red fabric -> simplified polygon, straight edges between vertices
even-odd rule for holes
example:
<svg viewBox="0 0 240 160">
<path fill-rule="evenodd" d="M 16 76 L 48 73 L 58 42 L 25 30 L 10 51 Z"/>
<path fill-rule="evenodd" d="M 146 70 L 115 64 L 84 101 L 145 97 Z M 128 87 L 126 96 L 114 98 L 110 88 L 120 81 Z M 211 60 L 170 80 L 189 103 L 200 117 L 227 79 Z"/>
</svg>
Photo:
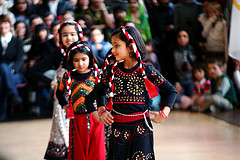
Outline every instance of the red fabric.
<svg viewBox="0 0 240 160">
<path fill-rule="evenodd" d="M 74 140 L 73 159 L 76 160 L 105 160 L 105 141 L 104 128 L 104 124 L 99 123 L 90 113 L 90 134 L 89 134 L 87 126 L 87 115 L 85 114 L 81 114 L 79 115 L 75 115 L 75 118 L 70 121 L 69 143 L 69 149 L 68 160 L 71 160 L 72 153 L 71 148 L 71 144 L 72 144 L 71 140 L 72 132 L 72 122 L 74 119 L 74 135 L 73 142 Z"/>
<path fill-rule="evenodd" d="M 144 117 L 143 115 L 135 116 L 131 116 L 133 117 L 129 116 L 117 115 L 113 114 L 114 120 L 116 122 L 124 123 L 129 122 L 135 121 L 141 119 L 145 118 Z M 141 114 L 145 112 L 136 112 L 138 113 L 130 114 L 131 115 Z M 149 113 L 147 111 L 145 114 L 146 117 L 149 117 Z"/>
<path fill-rule="evenodd" d="M 112 100 L 112 97 L 111 97 L 106 107 L 107 110 L 112 110 L 113 109 L 112 102 L 113 104 Z"/>
<path fill-rule="evenodd" d="M 73 109 L 72 102 L 69 102 L 69 105 L 67 109 L 67 118 L 74 118 L 74 114 Z"/>
<path fill-rule="evenodd" d="M 157 96 L 158 96 L 158 92 L 154 84 L 148 80 L 148 78 L 145 79 L 145 84 L 148 92 L 151 98 L 153 98 Z"/>
</svg>

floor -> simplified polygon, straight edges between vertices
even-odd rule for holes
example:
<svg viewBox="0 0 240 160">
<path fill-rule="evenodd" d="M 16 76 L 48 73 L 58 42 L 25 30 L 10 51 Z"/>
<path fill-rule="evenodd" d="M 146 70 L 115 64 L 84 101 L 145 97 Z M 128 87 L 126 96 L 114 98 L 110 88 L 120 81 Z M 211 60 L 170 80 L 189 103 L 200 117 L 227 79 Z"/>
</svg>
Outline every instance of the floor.
<svg viewBox="0 0 240 160">
<path fill-rule="evenodd" d="M 162 124 L 154 124 L 155 148 L 156 160 L 178 160 L 176 159 L 185 160 L 240 160 L 240 126 L 232 124 L 217 118 L 205 114 L 188 112 L 186 111 L 172 111 L 169 117 L 169 119 Z M 43 119 L 39 120 L 33 120 L 13 122 L 8 122 L 0 123 L 0 160 L 42 160 L 47 146 L 51 127 L 51 119 Z"/>
</svg>

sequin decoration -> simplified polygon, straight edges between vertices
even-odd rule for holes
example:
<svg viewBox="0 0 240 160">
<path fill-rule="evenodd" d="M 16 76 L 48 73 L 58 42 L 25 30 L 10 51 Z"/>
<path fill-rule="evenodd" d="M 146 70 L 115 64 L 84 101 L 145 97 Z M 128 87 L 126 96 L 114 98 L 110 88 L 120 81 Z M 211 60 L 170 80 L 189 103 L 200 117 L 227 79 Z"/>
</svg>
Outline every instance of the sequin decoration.
<svg viewBox="0 0 240 160">
<path fill-rule="evenodd" d="M 138 151 L 134 153 L 132 157 L 132 160 L 145 160 L 145 156 L 143 152 L 142 151 Z"/>
<path fill-rule="evenodd" d="M 131 74 L 122 72 L 118 69 L 115 74 L 114 85 L 114 94 L 113 101 L 116 102 L 128 102 L 145 103 L 146 91 L 144 80 L 142 76 L 141 72 L 139 69 L 132 73 Z"/>
<path fill-rule="evenodd" d="M 118 129 L 114 129 L 114 132 L 113 133 L 116 138 L 120 136 L 121 135 L 121 131 L 120 133 Z"/>
<path fill-rule="evenodd" d="M 145 131 L 144 127 L 142 126 L 137 126 L 137 130 L 136 128 L 138 134 L 142 135 Z"/>
<path fill-rule="evenodd" d="M 130 131 L 126 130 L 124 131 L 123 132 L 123 140 L 127 141 L 130 140 L 131 135 Z"/>
</svg>

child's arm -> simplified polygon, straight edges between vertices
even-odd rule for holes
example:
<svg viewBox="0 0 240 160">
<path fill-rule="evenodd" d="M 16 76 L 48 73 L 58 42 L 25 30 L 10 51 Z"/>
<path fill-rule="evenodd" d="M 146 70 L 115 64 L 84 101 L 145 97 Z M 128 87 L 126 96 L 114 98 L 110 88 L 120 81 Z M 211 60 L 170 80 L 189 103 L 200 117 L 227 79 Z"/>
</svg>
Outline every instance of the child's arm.
<svg viewBox="0 0 240 160">
<path fill-rule="evenodd" d="M 158 112 L 156 111 L 149 111 L 149 113 L 154 115 L 154 118 L 152 119 L 151 120 L 156 123 L 161 123 L 165 120 L 168 119 L 168 116 L 171 110 L 171 108 L 167 106 L 166 106 L 163 108 L 164 109 Z"/>
<path fill-rule="evenodd" d="M 111 125 L 114 121 L 113 122 L 113 117 L 110 112 L 106 110 L 104 106 L 100 106 L 99 108 L 98 106 L 98 115 L 100 119 L 101 122 L 108 126 L 109 125 Z"/>
</svg>

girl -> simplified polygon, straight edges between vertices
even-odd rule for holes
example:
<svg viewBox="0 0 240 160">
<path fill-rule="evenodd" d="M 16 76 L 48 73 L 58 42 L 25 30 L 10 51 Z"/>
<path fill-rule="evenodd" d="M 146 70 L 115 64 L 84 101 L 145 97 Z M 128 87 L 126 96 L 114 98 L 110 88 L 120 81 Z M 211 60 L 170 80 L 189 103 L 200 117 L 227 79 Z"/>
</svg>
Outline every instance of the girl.
<svg viewBox="0 0 240 160">
<path fill-rule="evenodd" d="M 102 122 L 107 125 L 112 125 L 111 132 L 109 152 L 108 159 L 120 159 L 118 160 L 127 159 L 155 159 L 153 148 L 153 134 L 152 125 L 148 114 L 150 113 L 156 116 L 152 120 L 153 122 L 160 123 L 167 119 L 171 108 L 172 107 L 176 97 L 176 91 L 173 85 L 172 85 L 154 68 L 150 65 L 145 64 L 142 62 L 140 54 L 145 54 L 146 50 L 144 42 L 140 34 L 136 28 L 132 27 L 123 27 L 123 26 L 112 33 L 112 42 L 113 46 L 111 54 L 107 55 L 108 57 L 115 56 L 116 60 L 114 64 L 107 66 L 103 68 L 104 71 L 101 83 L 97 92 L 97 102 L 99 115 Z M 159 112 L 149 111 L 151 104 L 150 96 L 153 97 L 157 95 L 154 91 L 156 91 L 155 86 L 159 88 L 161 93 L 167 97 L 163 109 Z M 109 95 L 110 99 L 107 106 L 105 108 L 105 96 L 109 86 L 111 90 Z M 107 65 L 108 61 L 104 63 Z M 112 110 L 110 112 L 106 110 Z"/>
<path fill-rule="evenodd" d="M 192 72 L 193 74 L 194 86 L 193 90 L 194 94 L 192 97 L 193 106 L 199 106 L 199 105 L 198 101 L 204 98 L 202 96 L 210 94 L 210 85 L 211 83 L 209 79 L 208 78 L 208 73 L 206 67 L 203 63 L 197 63 L 193 66 L 193 70 Z M 192 111 L 193 110 L 197 109 L 197 107 L 192 107 Z"/>
<path fill-rule="evenodd" d="M 183 109 L 187 109 L 187 108 L 191 103 L 191 97 L 193 94 L 193 90 L 192 69 L 192 65 L 196 60 L 195 52 L 194 49 L 191 44 L 191 38 L 189 30 L 185 27 L 183 26 L 176 29 L 176 45 L 173 52 L 173 60 L 175 75 L 175 79 L 174 77 L 175 83 L 175 87 L 178 92 L 178 94 L 175 107 L 176 109 L 180 107 L 181 105 Z"/>
<path fill-rule="evenodd" d="M 207 58 L 213 58 L 217 57 L 220 60 L 224 62 L 228 61 L 227 60 L 227 44 L 228 40 L 227 35 L 227 26 L 226 22 L 223 17 L 222 9 L 220 4 L 216 2 L 210 2 L 208 6 L 208 12 L 209 16 L 207 20 L 203 23 L 202 24 L 203 27 L 202 36 L 207 40 L 206 47 L 208 53 Z"/>
<path fill-rule="evenodd" d="M 57 70 L 56 77 L 57 81 L 61 81 L 60 80 L 62 76 L 65 71 L 62 67 L 63 58 L 66 54 L 66 50 L 72 43 L 83 39 L 83 35 L 81 27 L 76 22 L 72 21 L 68 21 L 56 26 L 52 28 L 52 32 L 56 37 L 57 35 L 58 32 L 58 37 L 53 38 L 59 40 L 59 42 L 55 41 L 55 45 L 59 47 L 56 51 L 47 56 L 42 60 L 34 65 L 31 71 L 31 76 L 32 76 L 40 81 L 44 82 L 45 84 L 57 87 L 57 83 L 54 79 L 47 76 L 46 77 L 46 73 L 50 70 Z M 55 102 L 53 110 L 53 116 L 51 133 L 47 149 L 45 155 L 44 159 L 62 159 L 67 158 L 68 149 L 69 143 L 69 121 L 66 117 L 66 114 L 55 98 Z"/>
<path fill-rule="evenodd" d="M 93 90 L 99 80 L 99 72 L 98 67 L 96 64 L 96 59 L 89 43 L 85 41 L 80 42 L 76 42 L 70 45 L 64 64 L 68 71 L 68 73 L 64 75 L 59 83 L 57 93 L 57 97 L 59 101 L 63 108 L 67 110 L 67 117 L 72 118 L 70 121 L 70 143 L 69 151 L 68 160 L 72 159 L 91 160 L 105 160 L 105 144 L 104 129 L 104 125 L 98 122 L 99 119 L 96 111 L 94 105 L 94 94 L 95 94 Z M 65 96 L 65 92 L 68 92 L 68 102 L 65 97 Z"/>
</svg>

